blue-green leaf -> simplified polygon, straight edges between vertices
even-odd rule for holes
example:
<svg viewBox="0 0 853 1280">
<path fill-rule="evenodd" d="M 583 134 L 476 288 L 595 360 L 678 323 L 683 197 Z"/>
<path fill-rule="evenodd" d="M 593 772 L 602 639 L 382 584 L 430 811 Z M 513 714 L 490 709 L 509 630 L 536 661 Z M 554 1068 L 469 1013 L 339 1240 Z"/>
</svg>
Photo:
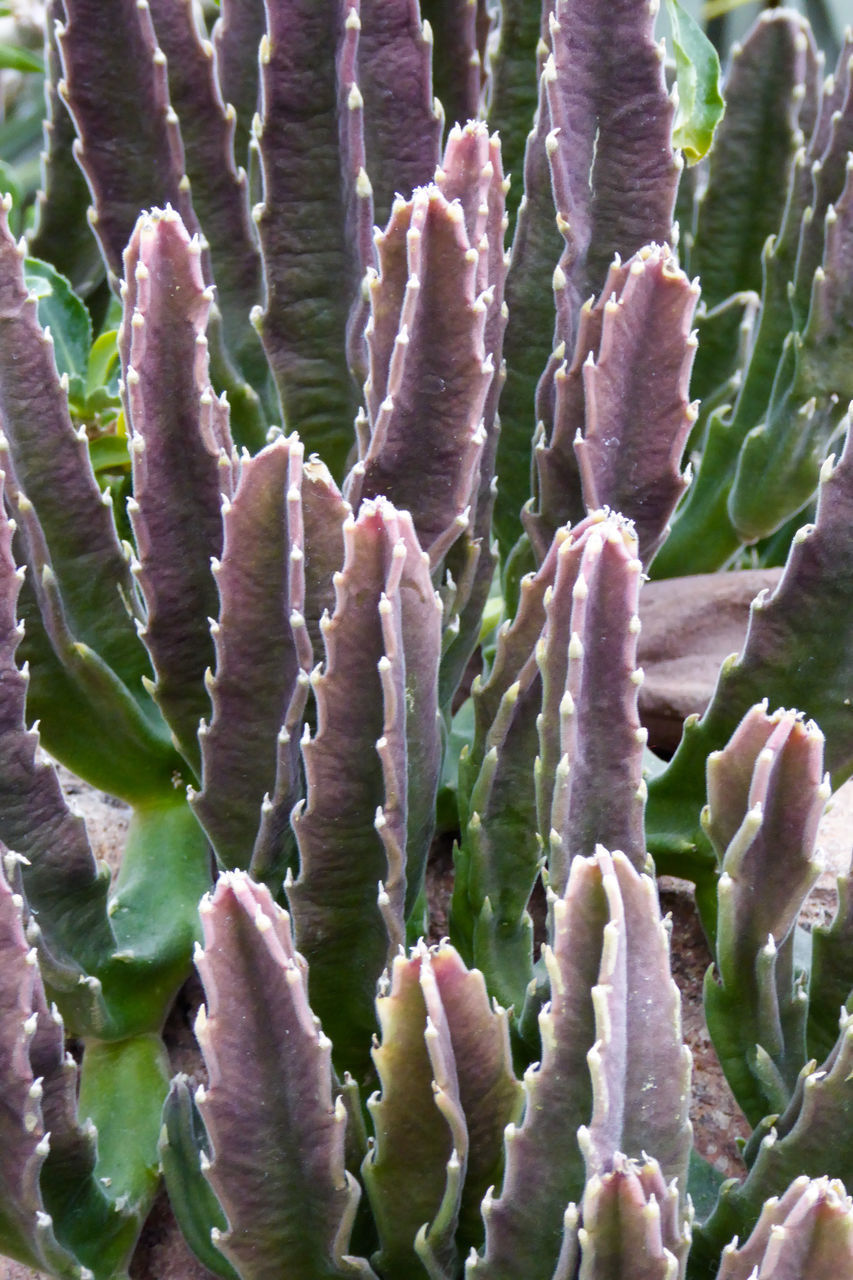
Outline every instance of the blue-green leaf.
<svg viewBox="0 0 853 1280">
<path fill-rule="evenodd" d="M 67 374 L 69 381 L 69 396 L 76 400 L 84 397 L 92 333 L 91 319 L 83 302 L 73 291 L 69 282 L 50 265 L 35 258 L 26 258 L 24 268 L 26 285 L 38 298 L 38 319 L 43 329 L 49 327 L 53 339 L 55 360 L 59 374 Z"/>
<path fill-rule="evenodd" d="M 709 150 L 716 127 L 722 117 L 725 108 L 720 89 L 720 64 L 716 50 L 698 24 L 682 7 L 677 0 L 665 0 L 671 25 L 676 66 L 676 76 L 679 104 L 673 131 L 673 143 L 682 150 L 688 165 L 696 164 Z"/>
<path fill-rule="evenodd" d="M 35 53 L 27 49 L 13 45 L 0 43 L 0 69 L 8 69 L 23 72 L 36 72 L 43 75 L 45 70 L 42 58 Z"/>
<path fill-rule="evenodd" d="M 118 435 L 104 435 L 90 441 L 89 448 L 90 459 L 96 476 L 100 477 L 101 473 L 108 472 L 123 471 L 129 469 L 130 461 L 128 446 L 126 437 Z"/>
<path fill-rule="evenodd" d="M 110 329 L 100 333 L 92 345 L 89 353 L 86 384 L 86 394 L 89 398 L 100 389 L 105 389 L 112 396 L 118 397 L 119 391 L 118 385 L 121 371 L 117 340 L 117 329 Z"/>
</svg>

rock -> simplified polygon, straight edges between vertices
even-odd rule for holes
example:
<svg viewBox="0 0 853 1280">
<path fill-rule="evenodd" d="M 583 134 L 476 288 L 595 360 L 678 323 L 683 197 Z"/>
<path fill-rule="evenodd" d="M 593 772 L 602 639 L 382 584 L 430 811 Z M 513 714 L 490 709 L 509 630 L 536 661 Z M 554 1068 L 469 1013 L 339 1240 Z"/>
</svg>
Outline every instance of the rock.
<svg viewBox="0 0 853 1280">
<path fill-rule="evenodd" d="M 775 568 L 700 575 L 647 582 L 640 595 L 641 633 L 639 643 L 639 661 L 646 676 L 639 695 L 640 718 L 649 732 L 649 747 L 660 754 L 669 755 L 678 744 L 684 719 L 691 713 L 702 714 L 713 692 L 721 662 L 730 654 L 740 652 L 746 632 L 751 602 L 760 591 L 775 588 L 783 570 Z"/>
</svg>

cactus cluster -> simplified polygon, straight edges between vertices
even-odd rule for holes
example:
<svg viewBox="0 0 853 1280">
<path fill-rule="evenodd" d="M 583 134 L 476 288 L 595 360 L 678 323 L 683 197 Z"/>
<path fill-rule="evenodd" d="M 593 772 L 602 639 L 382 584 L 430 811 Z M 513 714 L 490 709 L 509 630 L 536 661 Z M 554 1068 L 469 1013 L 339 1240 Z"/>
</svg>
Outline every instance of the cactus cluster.
<svg viewBox="0 0 853 1280">
<path fill-rule="evenodd" d="M 815 829 L 832 790 L 853 771 L 853 432 L 849 351 L 853 336 L 853 33 L 829 76 L 806 21 L 784 9 L 768 11 L 730 58 L 720 126 L 715 61 L 701 31 L 672 0 L 677 60 L 670 68 L 650 0 L 463 0 L 223 0 L 209 34 L 191 0 L 109 0 L 48 0 L 43 181 L 27 238 L 15 242 L 8 198 L 0 215 L 0 1121 L 0 1251 L 65 1280 L 124 1278 L 161 1178 L 186 1241 L 209 1274 L 239 1280 L 463 1280 L 838 1280 L 853 1266 L 853 896 L 840 876 L 834 921 L 807 933 L 797 921 L 821 868 Z M 711 701 L 665 763 L 641 716 L 640 616 L 646 582 L 749 565 L 780 565 L 777 586 L 755 599 L 740 652 L 723 663 Z M 723 1182 L 691 1146 L 691 1070 L 654 873 L 690 879 L 713 958 L 703 991 L 708 1027 L 728 1083 L 751 1128 L 740 1177 Z M 116 875 L 99 863 L 39 744 L 83 779 L 132 806 L 127 844 Z M 205 1080 L 171 1075 L 163 1024 L 194 963 L 205 993 L 196 1024 Z M 431 933 L 427 867 L 436 834 L 456 837 L 446 938 Z"/>
</svg>

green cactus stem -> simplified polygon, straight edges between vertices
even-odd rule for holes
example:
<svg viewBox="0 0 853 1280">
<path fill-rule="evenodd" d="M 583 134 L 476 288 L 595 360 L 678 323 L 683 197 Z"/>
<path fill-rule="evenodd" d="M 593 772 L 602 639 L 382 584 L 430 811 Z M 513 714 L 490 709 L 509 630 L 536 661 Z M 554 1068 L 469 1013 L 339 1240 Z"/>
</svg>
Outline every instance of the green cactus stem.
<svg viewBox="0 0 853 1280">
<path fill-rule="evenodd" d="M 790 1102 L 781 1116 L 771 1117 L 755 1131 L 745 1151 L 749 1171 L 742 1181 L 731 1179 L 724 1183 L 715 1209 L 696 1231 L 691 1252 L 691 1274 L 699 1277 L 711 1272 L 724 1247 L 737 1235 L 743 1238 L 758 1223 L 764 1203 L 771 1197 L 783 1195 L 796 1177 L 835 1178 L 851 1184 L 850 1128 L 853 1051 L 853 1021 L 843 1013 L 838 1038 L 826 1061 L 818 1068 L 812 1060 L 803 1069 Z"/>
<path fill-rule="evenodd" d="M 767 509 L 769 522 L 774 528 L 812 496 L 825 450 L 847 400 L 831 358 L 834 341 L 828 342 L 830 360 L 803 358 L 804 333 L 813 285 L 826 294 L 825 280 L 815 274 L 823 258 L 825 219 L 830 206 L 842 194 L 853 119 L 849 47 L 842 54 L 835 76 L 827 79 L 815 114 L 809 45 L 797 23 L 788 34 L 802 90 L 792 97 L 784 115 L 790 132 L 795 127 L 798 101 L 802 103 L 804 129 L 815 123 L 806 144 L 792 132 L 788 193 L 779 234 L 764 245 L 761 314 L 744 369 L 737 373 L 732 405 L 722 403 L 709 415 L 701 462 L 694 483 L 673 524 L 673 531 L 654 569 L 658 576 L 718 569 L 734 555 L 741 542 L 741 520 L 745 537 L 756 537 L 756 514 L 744 472 L 737 503 L 729 509 L 731 488 L 745 439 L 753 432 L 752 461 L 771 444 L 781 453 L 774 465 L 796 477 L 797 486 L 789 494 L 778 484 Z M 765 44 L 769 35 L 783 33 L 788 15 L 776 16 L 754 31 L 744 47 Z M 788 449 L 779 443 L 786 422 L 793 434 Z M 700 373 L 697 391 L 704 391 L 706 374 Z M 845 325 L 843 305 L 837 310 L 842 329 Z M 807 376 L 809 366 L 815 367 L 816 378 Z M 837 408 L 831 398 L 841 393 Z M 759 478 L 765 492 L 764 471 Z"/>
<path fill-rule="evenodd" d="M 763 1272 L 778 1275 L 781 1280 L 803 1276 L 816 1280 L 831 1280 L 848 1272 L 853 1264 L 853 1204 L 841 1182 L 827 1178 L 810 1179 L 804 1176 L 796 1179 L 782 1196 L 767 1201 L 753 1232 L 740 1248 L 735 1242 L 724 1249 L 716 1280 L 747 1280 Z"/>
<path fill-rule="evenodd" d="M 202 1170 L 202 1163 L 210 1161 L 210 1144 L 186 1075 L 180 1073 L 172 1079 L 163 1111 L 163 1121 L 159 1142 L 160 1159 L 170 1203 L 183 1235 L 196 1257 L 215 1275 L 227 1280 L 239 1280 L 238 1274 L 213 1243 L 210 1232 L 215 1228 L 221 1234 L 227 1230 L 227 1221 L 220 1205 Z"/>
<path fill-rule="evenodd" d="M 837 907 L 835 915 L 829 926 L 816 926 L 812 931 L 812 949 L 808 991 L 809 997 L 807 1036 L 807 1055 L 821 1061 L 828 1055 L 836 1039 L 838 1010 L 850 1004 L 853 991 L 853 967 L 850 962 L 853 933 L 853 895 L 851 891 L 850 867 L 836 879 Z"/>
<path fill-rule="evenodd" d="M 848 162 L 843 185 L 834 203 L 827 207 L 822 260 L 813 275 L 809 308 L 801 330 L 786 341 L 765 421 L 748 433 L 741 450 L 729 500 L 729 512 L 742 539 L 751 541 L 772 532 L 805 505 L 814 492 L 822 461 L 843 427 L 842 414 L 853 394 L 853 385 L 846 359 L 853 323 L 853 310 L 849 305 L 853 251 L 853 163 Z M 760 475 L 762 494 L 761 505 L 749 491 Z"/>
<path fill-rule="evenodd" d="M 850 712 L 845 699 L 850 685 L 845 646 L 838 646 L 837 637 L 845 628 L 846 580 L 853 571 L 847 552 L 851 522 L 853 445 L 848 438 L 838 462 L 831 458 L 823 465 L 815 523 L 804 526 L 794 538 L 784 572 L 774 592 L 753 602 L 746 639 L 740 654 L 724 662 L 713 697 L 701 721 L 688 717 L 680 746 L 664 772 L 650 783 L 646 817 L 649 846 L 660 872 L 689 865 L 702 884 L 716 879 L 716 860 L 696 819 L 704 802 L 704 763 L 710 751 L 721 749 L 759 695 L 767 696 L 770 706 L 792 702 L 820 725 L 826 740 L 826 764 L 837 786 L 853 768 Z"/>
<path fill-rule="evenodd" d="M 396 956 L 376 1004 L 382 1033 L 373 1053 L 381 1088 L 368 1102 L 376 1137 L 361 1169 L 379 1230 L 380 1247 L 374 1261 L 382 1276 L 455 1275 L 457 1254 L 481 1239 L 480 1200 L 501 1168 L 504 1125 L 520 1116 L 521 1089 L 512 1072 L 506 1014 L 490 1004 L 481 974 L 466 968 L 455 950 L 446 944 L 431 949 L 419 944 L 408 957 Z"/>
<path fill-rule="evenodd" d="M 733 47 L 724 85 L 725 111 L 705 166 L 707 185 L 697 205 L 695 231 L 688 242 L 689 270 L 701 278 L 703 298 L 699 324 L 700 341 L 693 381 L 693 395 L 704 397 L 730 375 L 738 317 L 714 311 L 737 291 L 762 291 L 762 257 L 768 237 L 775 236 L 784 214 L 795 151 L 809 139 L 819 98 L 814 69 L 817 54 L 808 24 L 793 11 L 765 12 L 745 40 Z M 739 162 L 746 152 L 756 159 L 747 166 Z"/>
<path fill-rule="evenodd" d="M 794 930 L 799 913 L 822 867 L 814 849 L 818 822 L 830 793 L 829 780 L 823 776 L 823 738 L 816 726 L 787 711 L 768 715 L 765 703 L 748 712 L 725 749 L 708 756 L 709 803 L 701 818 L 720 861 L 716 947 L 716 976 L 709 969 L 705 986 L 706 1017 L 721 1063 L 740 1106 L 754 1125 L 769 1112 L 780 1112 L 788 1101 L 805 1058 L 805 997 L 793 979 Z"/>
</svg>

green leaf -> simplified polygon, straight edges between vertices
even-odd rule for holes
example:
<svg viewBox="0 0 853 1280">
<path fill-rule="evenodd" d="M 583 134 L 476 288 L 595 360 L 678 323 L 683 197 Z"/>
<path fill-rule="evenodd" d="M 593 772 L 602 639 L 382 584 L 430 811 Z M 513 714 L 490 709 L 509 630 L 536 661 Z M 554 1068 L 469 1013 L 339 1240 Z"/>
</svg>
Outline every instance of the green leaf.
<svg viewBox="0 0 853 1280">
<path fill-rule="evenodd" d="M 130 461 L 127 441 L 126 437 L 117 435 L 106 435 L 90 441 L 89 448 L 90 459 L 96 476 L 104 472 L 112 472 L 129 468 Z"/>
<path fill-rule="evenodd" d="M 720 1189 L 724 1180 L 724 1175 L 694 1149 L 690 1153 L 688 1180 L 688 1192 L 693 1202 L 698 1220 L 702 1220 L 708 1216 L 716 1205 Z"/>
<path fill-rule="evenodd" d="M 25 284 L 38 298 L 38 319 L 43 329 L 49 327 L 53 340 L 56 365 L 60 375 L 67 374 L 69 381 L 69 395 L 75 399 L 83 398 L 92 338 L 91 320 L 83 302 L 73 291 L 69 282 L 48 264 L 34 258 L 26 258 L 24 265 Z"/>
<path fill-rule="evenodd" d="M 89 398 L 100 389 L 108 391 L 111 396 L 118 396 L 118 382 L 121 371 L 117 339 L 118 333 L 116 327 L 100 333 L 91 346 L 88 359 L 86 382 L 86 394 Z"/>
<path fill-rule="evenodd" d="M 21 72 L 36 72 L 44 75 L 45 70 L 42 58 L 29 50 L 16 46 L 3 43 L 0 46 L 0 69 L 9 69 Z"/>
<path fill-rule="evenodd" d="M 720 64 L 716 50 L 695 20 L 684 10 L 677 0 L 665 0 L 671 25 L 675 58 L 679 107 L 674 126 L 673 143 L 682 149 L 689 166 L 697 163 L 709 150 L 716 127 L 722 117 L 725 108 L 720 89 Z"/>
</svg>

